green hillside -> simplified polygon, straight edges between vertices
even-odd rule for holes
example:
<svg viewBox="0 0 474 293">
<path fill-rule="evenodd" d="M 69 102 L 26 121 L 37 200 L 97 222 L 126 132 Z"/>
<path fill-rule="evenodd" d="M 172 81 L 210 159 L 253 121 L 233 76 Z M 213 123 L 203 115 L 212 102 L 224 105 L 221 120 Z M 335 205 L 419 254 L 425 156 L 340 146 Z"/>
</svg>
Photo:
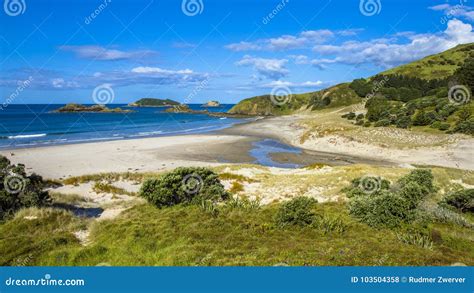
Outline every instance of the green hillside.
<svg viewBox="0 0 474 293">
<path fill-rule="evenodd" d="M 281 105 L 273 103 L 270 95 L 258 96 L 242 100 L 229 111 L 230 113 L 250 115 L 283 115 L 306 109 L 314 110 L 328 108 L 346 106 L 360 102 L 369 95 L 385 96 L 388 100 L 397 100 L 401 102 L 407 102 L 411 100 L 428 96 L 436 96 L 441 99 L 448 96 L 448 84 L 461 82 L 466 74 L 455 74 L 474 57 L 474 43 L 457 46 L 444 52 L 424 58 L 420 60 L 385 71 L 368 79 L 357 79 L 350 83 L 343 83 L 323 90 L 301 94 L 294 94 Z M 470 67 L 462 69 L 466 72 L 470 72 Z"/>
<path fill-rule="evenodd" d="M 452 76 L 454 73 L 464 62 L 470 55 L 470 52 L 474 51 L 474 44 L 469 44 L 457 45 L 456 47 L 441 53 L 429 56 L 417 61 L 391 69 L 381 73 L 383 75 L 398 74 L 413 77 L 417 77 L 429 80 L 434 79 L 446 78 Z"/>
</svg>

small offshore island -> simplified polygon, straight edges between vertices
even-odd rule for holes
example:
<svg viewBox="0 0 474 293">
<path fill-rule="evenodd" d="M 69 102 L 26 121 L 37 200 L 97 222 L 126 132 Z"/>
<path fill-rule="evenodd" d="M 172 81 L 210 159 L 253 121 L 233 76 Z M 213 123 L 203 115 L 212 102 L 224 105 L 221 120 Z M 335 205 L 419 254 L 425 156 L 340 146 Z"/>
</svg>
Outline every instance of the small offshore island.
<svg viewBox="0 0 474 293">
<path fill-rule="evenodd" d="M 128 104 L 129 107 L 170 107 L 180 105 L 180 103 L 176 101 L 169 99 L 165 99 L 147 98 L 143 98 L 135 102 Z"/>
<path fill-rule="evenodd" d="M 221 107 L 221 105 L 218 101 L 212 100 L 213 101 L 209 101 L 201 106 L 201 107 L 205 108 L 209 108 L 214 107 L 214 108 Z"/>
<path fill-rule="evenodd" d="M 104 105 L 98 105 L 86 106 L 84 105 L 71 103 L 53 111 L 55 113 L 110 113 L 132 113 L 136 111 L 130 110 L 126 110 L 119 108 L 109 108 Z"/>
<path fill-rule="evenodd" d="M 169 113 L 178 113 L 199 114 L 204 114 L 213 117 L 221 117 L 240 118 L 244 118 L 255 117 L 256 115 L 243 114 L 239 113 L 221 112 L 211 112 L 208 110 L 195 110 L 191 109 L 188 105 L 184 104 L 179 104 L 181 105 L 174 106 L 166 109 L 164 112 Z"/>
</svg>

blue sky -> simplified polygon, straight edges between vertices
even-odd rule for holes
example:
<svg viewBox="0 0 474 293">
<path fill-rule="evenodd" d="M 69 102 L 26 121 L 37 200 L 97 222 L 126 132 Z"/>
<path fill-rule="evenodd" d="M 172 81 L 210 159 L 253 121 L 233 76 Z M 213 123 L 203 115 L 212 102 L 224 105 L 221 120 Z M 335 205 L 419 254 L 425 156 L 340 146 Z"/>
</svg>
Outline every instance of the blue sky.
<svg viewBox="0 0 474 293">
<path fill-rule="evenodd" d="M 94 103 L 93 94 L 95 88 L 106 87 L 113 90 L 113 103 L 126 103 L 144 97 L 169 98 L 188 103 L 199 103 L 213 99 L 230 104 L 251 96 L 269 93 L 282 88 L 295 93 L 312 91 L 359 77 L 366 77 L 388 68 L 448 49 L 460 43 L 474 42 L 472 27 L 474 12 L 468 1 L 398 0 L 365 0 L 362 6 L 360 0 L 240 0 L 97 0 L 3 0 L 20 6 L 19 12 L 5 4 L 0 14 L 0 102 L 19 103 Z"/>
</svg>

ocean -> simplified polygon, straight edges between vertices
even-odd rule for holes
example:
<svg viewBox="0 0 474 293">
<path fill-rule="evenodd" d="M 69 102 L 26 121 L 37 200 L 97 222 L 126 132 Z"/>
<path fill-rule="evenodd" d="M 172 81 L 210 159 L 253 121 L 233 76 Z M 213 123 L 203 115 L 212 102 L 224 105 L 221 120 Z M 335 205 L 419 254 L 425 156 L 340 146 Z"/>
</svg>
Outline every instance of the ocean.
<svg viewBox="0 0 474 293">
<path fill-rule="evenodd" d="M 222 117 L 213 117 L 203 114 L 173 113 L 164 113 L 165 108 L 150 107 L 146 108 L 127 107 L 123 104 L 106 105 L 110 108 L 119 107 L 136 111 L 135 113 L 53 113 L 51 112 L 65 105 L 48 105 L 33 104 L 29 105 L 10 105 L 0 111 L 0 149 L 18 148 L 60 144 L 77 143 L 149 137 L 171 135 L 204 133 L 223 129 L 246 120 Z M 212 112 L 226 112 L 234 105 L 227 104 L 217 108 L 206 108 Z M 190 104 L 190 108 L 196 110 L 203 110 L 200 104 Z"/>
</svg>

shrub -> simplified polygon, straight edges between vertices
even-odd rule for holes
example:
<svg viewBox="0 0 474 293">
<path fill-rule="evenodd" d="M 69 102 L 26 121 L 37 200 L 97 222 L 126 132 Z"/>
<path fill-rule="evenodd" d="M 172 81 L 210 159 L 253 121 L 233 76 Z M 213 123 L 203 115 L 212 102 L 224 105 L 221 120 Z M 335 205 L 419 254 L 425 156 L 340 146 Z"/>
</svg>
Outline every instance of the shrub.
<svg viewBox="0 0 474 293">
<path fill-rule="evenodd" d="M 411 118 L 408 116 L 400 116 L 402 117 L 398 117 L 395 122 L 396 127 L 405 129 L 409 127 L 411 124 Z"/>
<path fill-rule="evenodd" d="M 462 212 L 470 212 L 474 213 L 474 189 L 463 189 L 465 190 L 458 191 L 451 194 L 445 198 L 444 202 L 449 205 L 456 208 L 457 209 Z"/>
<path fill-rule="evenodd" d="M 416 169 L 398 180 L 397 185 L 393 188 L 390 187 L 390 182 L 384 179 L 377 177 L 362 177 L 353 180 L 351 186 L 344 190 L 350 199 L 349 206 L 349 211 L 351 215 L 370 226 L 379 227 L 383 226 L 392 228 L 398 226 L 403 222 L 408 222 L 412 220 L 416 209 L 421 201 L 431 192 L 435 191 L 433 184 L 433 177 L 431 170 L 423 169 Z"/>
<path fill-rule="evenodd" d="M 418 126 L 424 126 L 428 125 L 432 122 L 430 118 L 425 112 L 424 110 L 419 110 L 421 111 L 417 111 L 413 117 L 412 121 L 413 125 Z"/>
<path fill-rule="evenodd" d="M 354 90 L 359 97 L 365 97 L 372 91 L 372 87 L 371 83 L 367 82 L 368 81 L 362 78 L 360 79 L 355 79 L 349 86 L 350 88 Z"/>
<path fill-rule="evenodd" d="M 162 207 L 171 206 L 183 203 L 198 203 L 204 200 L 215 202 L 227 199 L 229 196 L 220 182 L 216 173 L 209 169 L 200 167 L 180 167 L 158 178 L 147 179 L 143 184 L 140 190 L 139 195 L 145 198 L 151 203 L 160 208 Z"/>
<path fill-rule="evenodd" d="M 453 129 L 452 132 L 457 133 L 461 133 L 470 135 L 474 135 L 474 119 L 473 119 L 466 121 L 457 123 Z"/>
<path fill-rule="evenodd" d="M 413 209 L 417 207 L 419 202 L 426 196 L 429 192 L 426 188 L 421 186 L 415 182 L 409 182 L 403 186 L 400 190 L 399 193 L 402 198 L 406 199 L 410 209 Z"/>
<path fill-rule="evenodd" d="M 363 120 L 365 116 L 365 115 L 361 113 L 356 116 L 356 120 L 359 120 L 357 121 L 362 120 Z"/>
<path fill-rule="evenodd" d="M 307 197 L 297 197 L 282 204 L 277 213 L 275 219 L 276 224 L 280 227 L 291 226 L 301 226 L 301 227 L 313 224 L 315 220 L 315 215 L 312 211 L 312 207 L 317 202 L 315 199 Z"/>
<path fill-rule="evenodd" d="M 411 182 L 413 182 L 424 188 L 429 192 L 433 192 L 436 190 L 433 184 L 433 182 L 434 178 L 430 169 L 415 169 L 408 174 L 404 176 L 398 180 L 398 184 L 403 188 L 406 185 Z"/>
<path fill-rule="evenodd" d="M 383 120 L 380 120 L 376 122 L 375 122 L 374 126 L 377 127 L 385 127 L 390 125 L 390 120 L 386 119 L 381 119 Z"/>
<path fill-rule="evenodd" d="M 387 227 L 391 228 L 400 226 L 403 221 L 408 221 L 410 211 L 406 200 L 399 196 L 388 191 L 383 191 L 379 194 L 373 195 L 369 197 L 356 197 L 352 199 L 349 204 L 349 211 L 351 215 L 370 226 L 375 227 Z"/>
<path fill-rule="evenodd" d="M 27 176 L 24 165 L 12 165 L 6 157 L 0 156 L 0 221 L 11 215 L 22 208 L 45 206 L 51 202 L 48 192 L 44 191 L 45 184 L 41 176 L 34 174 Z"/>
<path fill-rule="evenodd" d="M 345 118 L 349 120 L 352 120 L 356 118 L 356 114 L 354 112 L 351 112 L 344 114 L 340 117 Z"/>
<path fill-rule="evenodd" d="M 369 127 L 373 124 L 371 122 L 367 121 L 365 122 L 364 122 L 363 126 L 365 127 Z"/>
<path fill-rule="evenodd" d="M 446 122 L 445 122 L 436 121 L 432 123 L 430 127 L 433 128 L 443 131 L 448 130 L 450 128 L 450 124 Z"/>
</svg>

